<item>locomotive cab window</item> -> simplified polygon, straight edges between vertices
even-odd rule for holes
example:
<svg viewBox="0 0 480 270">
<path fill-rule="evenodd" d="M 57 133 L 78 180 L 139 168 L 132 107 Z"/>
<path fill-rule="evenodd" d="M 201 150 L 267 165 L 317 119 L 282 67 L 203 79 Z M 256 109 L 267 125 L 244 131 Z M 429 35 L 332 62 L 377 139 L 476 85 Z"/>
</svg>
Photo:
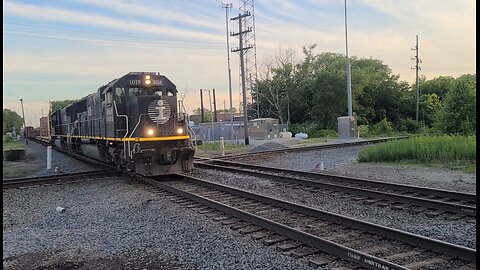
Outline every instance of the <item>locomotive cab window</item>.
<svg viewBox="0 0 480 270">
<path fill-rule="evenodd" d="M 118 101 L 118 103 L 122 103 L 124 102 L 126 98 L 125 93 L 125 89 L 120 87 L 116 87 L 115 90 L 115 96 L 117 97 L 114 99 Z"/>
<path fill-rule="evenodd" d="M 107 106 L 111 106 L 113 101 L 112 91 L 111 89 L 107 91 L 106 94 L 106 104 Z"/>
<path fill-rule="evenodd" d="M 136 87 L 134 88 L 129 88 L 129 95 L 132 96 L 139 96 L 144 95 L 144 90 L 142 88 L 138 88 Z"/>
</svg>

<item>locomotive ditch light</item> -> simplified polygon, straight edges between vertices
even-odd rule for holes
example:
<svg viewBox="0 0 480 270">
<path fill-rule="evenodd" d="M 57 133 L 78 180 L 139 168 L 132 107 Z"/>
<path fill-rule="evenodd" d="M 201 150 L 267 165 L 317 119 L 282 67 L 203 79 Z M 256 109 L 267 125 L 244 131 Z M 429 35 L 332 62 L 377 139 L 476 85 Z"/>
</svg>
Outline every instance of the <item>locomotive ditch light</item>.
<svg viewBox="0 0 480 270">
<path fill-rule="evenodd" d="M 148 129 L 147 132 L 148 135 L 151 136 L 154 134 L 154 130 L 152 129 Z"/>
<path fill-rule="evenodd" d="M 184 132 L 183 128 L 178 128 L 177 130 L 177 134 L 183 134 L 183 130 Z"/>
</svg>

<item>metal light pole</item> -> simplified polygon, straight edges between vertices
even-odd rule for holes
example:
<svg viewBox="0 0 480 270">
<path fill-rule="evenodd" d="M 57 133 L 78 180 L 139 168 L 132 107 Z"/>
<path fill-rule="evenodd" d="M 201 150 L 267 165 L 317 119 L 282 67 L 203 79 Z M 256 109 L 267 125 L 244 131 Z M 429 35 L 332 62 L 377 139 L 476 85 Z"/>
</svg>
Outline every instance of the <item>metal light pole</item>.
<svg viewBox="0 0 480 270">
<path fill-rule="evenodd" d="M 24 132 L 25 142 L 27 146 L 28 144 L 28 142 L 26 132 L 26 125 L 24 111 L 23 103 L 23 99 L 20 99 L 22 109 L 22 113 L 24 125 Z"/>
<path fill-rule="evenodd" d="M 226 37 L 227 57 L 228 68 L 229 88 L 229 92 L 230 106 L 229 110 L 230 114 L 231 134 L 231 140 L 234 140 L 233 118 L 232 99 L 232 92 L 231 75 L 230 60 L 229 51 L 230 53 L 229 44 L 229 38 L 228 17 L 228 9 L 233 7 L 233 3 L 225 4 L 222 3 L 222 8 L 225 8 L 226 28 Z"/>
<path fill-rule="evenodd" d="M 351 70 L 348 52 L 348 46 L 347 27 L 347 15 L 346 4 L 346 0 L 344 1 L 345 5 L 345 28 L 346 52 L 347 68 L 346 66 L 347 72 L 347 89 L 348 109 L 348 116 L 351 117 L 352 115 L 352 102 L 351 83 Z"/>
</svg>

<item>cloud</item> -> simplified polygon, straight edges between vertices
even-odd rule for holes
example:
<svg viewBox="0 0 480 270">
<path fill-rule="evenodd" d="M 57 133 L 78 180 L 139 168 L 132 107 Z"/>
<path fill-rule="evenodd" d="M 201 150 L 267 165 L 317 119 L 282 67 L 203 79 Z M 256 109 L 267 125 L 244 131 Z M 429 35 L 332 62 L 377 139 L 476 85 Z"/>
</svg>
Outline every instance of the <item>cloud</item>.
<svg viewBox="0 0 480 270">
<path fill-rule="evenodd" d="M 189 15 L 183 10 L 179 12 L 170 8 L 165 9 L 165 7 L 159 8 L 149 2 L 141 2 L 133 3 L 117 0 L 104 1 L 102 0 L 77 0 L 78 2 L 98 6 L 122 13 L 130 15 L 134 14 L 157 19 L 164 21 L 170 21 L 188 24 L 193 27 L 203 26 L 212 29 L 219 30 L 223 30 L 225 27 L 217 22 L 206 20 L 209 18 L 200 18 L 204 15 L 198 13 L 194 16 Z"/>
<path fill-rule="evenodd" d="M 163 25 L 160 27 L 152 23 L 146 23 L 137 21 L 121 19 L 116 19 L 109 17 L 87 13 L 55 8 L 8 2 L 4 2 L 4 14 L 13 14 L 30 19 L 38 19 L 46 21 L 51 21 L 67 23 L 73 23 L 93 26 L 110 28 L 124 31 L 128 31 L 150 33 L 175 37 L 180 37 L 183 39 L 192 39 L 213 42 L 223 42 L 223 38 L 222 35 L 209 34 L 205 32 L 185 30 L 183 29 Z"/>
</svg>

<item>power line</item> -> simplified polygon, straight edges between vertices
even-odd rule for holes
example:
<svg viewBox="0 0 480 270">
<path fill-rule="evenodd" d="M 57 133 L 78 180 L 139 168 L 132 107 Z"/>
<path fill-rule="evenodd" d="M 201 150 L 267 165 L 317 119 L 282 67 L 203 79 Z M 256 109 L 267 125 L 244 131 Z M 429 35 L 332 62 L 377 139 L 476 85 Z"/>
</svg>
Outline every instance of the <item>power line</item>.
<svg viewBox="0 0 480 270">
<path fill-rule="evenodd" d="M 125 34 L 108 32 L 90 31 L 81 30 L 75 29 L 68 29 L 48 26 L 44 26 L 24 24 L 12 23 L 8 22 L 4 22 L 4 25 L 24 26 L 25 28 L 29 28 L 45 30 L 53 30 L 70 34 L 75 33 L 79 33 L 99 35 L 103 37 L 108 36 L 115 36 L 132 38 L 132 37 L 136 38 L 140 38 L 155 40 L 169 41 L 178 42 L 189 43 L 193 43 L 197 44 L 197 43 L 217 45 L 220 47 L 221 43 L 215 42 L 202 41 L 184 40 L 172 39 L 149 36 L 148 37 L 136 35 L 134 37 L 130 34 Z M 37 30 L 32 30 L 36 33 L 40 32 Z M 12 31 L 19 31 L 16 29 L 12 29 Z M 9 30 L 4 27 L 3 30 Z"/>
<path fill-rule="evenodd" d="M 192 42 L 192 44 L 161 43 L 141 41 L 134 41 L 118 39 L 99 38 L 79 37 L 69 37 L 54 35 L 43 34 L 39 33 L 27 32 L 10 32 L 11 30 L 4 31 L 4 35 L 13 36 L 20 36 L 24 37 L 45 39 L 62 40 L 80 42 L 101 44 L 108 45 L 119 45 L 136 46 L 140 45 L 154 47 L 162 47 L 185 48 L 213 49 L 217 49 L 224 46 L 220 44 L 216 46 L 199 45 Z"/>
</svg>

